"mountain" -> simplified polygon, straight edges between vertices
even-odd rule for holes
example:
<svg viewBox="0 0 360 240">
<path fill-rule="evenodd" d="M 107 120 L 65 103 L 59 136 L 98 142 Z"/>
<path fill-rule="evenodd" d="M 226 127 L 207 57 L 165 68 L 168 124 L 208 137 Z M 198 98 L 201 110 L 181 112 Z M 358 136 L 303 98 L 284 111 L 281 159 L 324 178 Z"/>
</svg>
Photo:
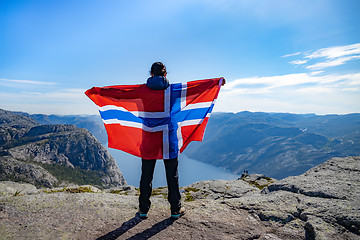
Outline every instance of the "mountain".
<svg viewBox="0 0 360 240">
<path fill-rule="evenodd" d="M 74 125 L 66 125 L 62 124 L 52 125 L 41 125 L 30 117 L 3 110 L 0 110 L 0 180 L 9 180 L 29 182 L 37 186 L 52 187 L 71 183 L 80 184 L 91 184 L 103 188 L 114 186 L 121 186 L 126 184 L 125 180 L 116 163 L 109 153 L 93 135 L 86 129 L 78 128 Z"/>
<path fill-rule="evenodd" d="M 240 174 L 245 170 L 264 174 L 274 178 L 281 179 L 288 176 L 301 174 L 331 157 L 342 157 L 360 154 L 360 114 L 332 115 L 299 114 L 279 113 L 249 112 L 245 111 L 237 113 L 212 113 L 205 134 L 203 143 L 194 142 L 189 145 L 184 153 L 191 158 L 223 168 L 235 173 Z M 106 132 L 100 116 L 81 116 L 75 115 L 69 116 L 34 114 L 21 113 L 28 116 L 43 124 L 71 124 L 88 129 L 104 145 L 107 141 Z"/>
<path fill-rule="evenodd" d="M 288 176 L 301 174 L 307 170 L 325 161 L 331 157 L 339 157 L 360 155 L 360 114 L 336 115 L 295 114 L 281 113 L 263 113 L 241 112 L 239 113 L 214 113 L 210 119 L 205 134 L 203 143 L 192 143 L 184 153 L 194 159 L 212 164 L 238 174 L 246 170 L 263 174 L 280 180 Z"/>
<path fill-rule="evenodd" d="M 103 144 L 107 143 L 107 135 L 102 121 L 100 115 L 56 115 L 34 114 L 30 114 L 22 112 L 18 113 L 25 116 L 30 117 L 36 121 L 41 124 L 71 124 L 75 125 L 80 128 L 84 128 L 88 130 Z"/>
</svg>

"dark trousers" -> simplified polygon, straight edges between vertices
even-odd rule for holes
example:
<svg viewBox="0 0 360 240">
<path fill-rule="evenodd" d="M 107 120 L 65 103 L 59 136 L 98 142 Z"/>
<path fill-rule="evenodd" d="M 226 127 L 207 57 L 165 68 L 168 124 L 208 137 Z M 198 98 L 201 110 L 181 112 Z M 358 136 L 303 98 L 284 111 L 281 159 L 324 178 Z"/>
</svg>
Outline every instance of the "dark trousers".
<svg viewBox="0 0 360 240">
<path fill-rule="evenodd" d="M 179 191 L 178 170 L 178 158 L 172 159 L 164 159 L 164 163 L 165 167 L 167 183 L 168 187 L 168 200 L 170 204 L 171 208 L 171 212 L 178 212 L 181 207 L 181 196 Z M 140 182 L 139 210 L 143 213 L 148 213 L 151 203 L 150 198 L 152 190 L 152 184 L 153 176 L 156 160 L 152 160 L 142 159 L 142 170 Z"/>
</svg>

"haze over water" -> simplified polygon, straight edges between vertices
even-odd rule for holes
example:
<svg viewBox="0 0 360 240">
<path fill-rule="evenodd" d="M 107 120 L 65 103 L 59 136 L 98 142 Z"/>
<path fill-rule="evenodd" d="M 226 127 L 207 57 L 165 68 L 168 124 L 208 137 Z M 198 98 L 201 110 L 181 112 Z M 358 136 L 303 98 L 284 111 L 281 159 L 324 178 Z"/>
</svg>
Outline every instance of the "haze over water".
<svg viewBox="0 0 360 240">
<path fill-rule="evenodd" d="M 182 154 L 179 159 L 179 183 L 181 187 L 186 186 L 198 181 L 207 180 L 215 180 L 219 179 L 232 180 L 236 179 L 240 176 L 227 171 L 221 168 L 216 167 L 209 164 L 198 161 L 187 157 L 186 155 Z M 128 184 L 137 187 L 139 186 L 140 177 L 141 173 L 141 159 L 121 151 L 108 148 L 109 151 L 116 161 Z M 164 164 L 162 160 L 158 160 L 156 164 L 154 175 L 153 183 L 153 187 L 167 186 L 165 174 L 165 169 Z"/>
</svg>

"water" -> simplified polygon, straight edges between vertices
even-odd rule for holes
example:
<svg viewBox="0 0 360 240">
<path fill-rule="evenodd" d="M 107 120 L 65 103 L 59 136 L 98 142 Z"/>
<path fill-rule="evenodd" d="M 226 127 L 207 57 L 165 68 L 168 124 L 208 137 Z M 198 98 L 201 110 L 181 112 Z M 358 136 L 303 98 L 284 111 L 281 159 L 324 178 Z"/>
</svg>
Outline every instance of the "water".
<svg viewBox="0 0 360 240">
<path fill-rule="evenodd" d="M 219 179 L 232 180 L 236 179 L 240 176 L 227 171 L 223 169 L 189 158 L 186 155 L 182 154 L 179 159 L 179 182 L 180 186 L 186 186 L 198 181 L 207 180 L 215 180 Z M 141 173 L 141 159 L 139 158 L 118 150 L 107 148 L 116 161 L 126 180 L 128 184 L 133 186 L 138 187 Z M 166 181 L 165 169 L 164 164 L 162 160 L 158 160 L 156 164 L 154 175 L 153 183 L 153 187 L 167 186 Z"/>
</svg>

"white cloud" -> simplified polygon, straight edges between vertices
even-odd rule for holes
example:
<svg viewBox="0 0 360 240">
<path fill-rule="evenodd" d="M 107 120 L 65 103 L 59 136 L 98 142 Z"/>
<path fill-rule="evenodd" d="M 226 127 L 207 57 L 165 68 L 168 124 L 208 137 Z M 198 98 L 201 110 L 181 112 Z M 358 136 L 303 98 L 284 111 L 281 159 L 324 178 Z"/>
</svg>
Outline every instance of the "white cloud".
<svg viewBox="0 0 360 240">
<path fill-rule="evenodd" d="M 307 53 L 305 57 L 310 59 L 317 58 L 323 58 L 332 59 L 353 55 L 359 55 L 360 53 L 360 43 L 355 44 L 342 46 L 338 46 L 320 49 L 311 53 Z"/>
<path fill-rule="evenodd" d="M 277 112 L 300 113 L 331 114 L 345 114 L 357 112 L 360 112 L 360 108 L 359 104 L 353 104 L 360 101 L 358 92 L 353 93 L 349 91 L 345 93 L 341 91 L 337 92 L 326 92 L 316 93 L 316 91 L 310 92 L 292 92 L 280 91 L 269 95 L 254 96 L 248 95 L 227 95 L 222 92 L 221 91 L 217 102 L 215 105 L 214 111 L 234 112 L 247 111 L 260 112 L 258 111 L 267 112 Z"/>
<path fill-rule="evenodd" d="M 317 87 L 307 87 L 301 88 L 297 90 L 295 90 L 295 92 L 308 95 L 318 94 L 329 93 L 333 93 L 337 90 L 336 89 L 329 87 L 319 86 L 315 86 Z"/>
<path fill-rule="evenodd" d="M 298 52 L 294 53 L 281 56 L 283 57 L 288 57 L 295 56 L 301 54 L 301 52 Z"/>
<path fill-rule="evenodd" d="M 329 67 L 339 66 L 342 65 L 351 60 L 360 59 L 360 55 L 356 56 L 352 56 L 344 57 L 337 58 L 323 62 L 321 62 L 305 67 L 308 69 L 323 69 Z"/>
<path fill-rule="evenodd" d="M 228 80 L 227 84 L 222 88 L 214 111 L 226 111 L 237 112 L 245 110 L 253 111 L 307 113 L 311 112 L 319 114 L 325 114 L 332 113 L 343 114 L 353 112 L 360 112 L 360 72 L 351 74 L 326 74 L 323 72 L 312 72 L 310 73 L 300 73 L 275 76 L 242 78 L 232 81 Z M 71 88 L 67 89 L 52 88 L 46 91 L 36 90 L 28 89 L 26 91 L 8 92 L 1 88 L 0 97 L 0 108 L 11 110 L 33 113 L 58 114 L 99 114 L 96 105 L 83 94 L 86 89 Z"/>
<path fill-rule="evenodd" d="M 47 100 L 56 100 L 64 102 L 69 102 L 77 100 L 86 98 L 85 93 L 84 95 L 85 89 L 63 89 L 65 90 L 49 92 L 38 95 L 36 96 L 40 99 Z"/>
<path fill-rule="evenodd" d="M 360 88 L 343 88 L 342 91 L 347 92 L 355 92 L 353 93 L 357 92 L 360 92 Z"/>
<path fill-rule="evenodd" d="M 97 106 L 90 101 L 84 93 L 85 89 L 63 89 L 61 90 L 53 91 L 38 93 L 40 92 L 28 92 L 24 91 L 16 93 L 0 92 L 0 108 L 9 110 L 22 111 L 32 113 L 55 114 L 98 114 Z"/>
<path fill-rule="evenodd" d="M 307 63 L 307 60 L 294 60 L 296 61 L 292 61 L 289 63 L 296 65 L 301 65 Z"/>
<path fill-rule="evenodd" d="M 220 92 L 219 98 L 216 105 L 215 111 L 226 111 L 237 112 L 245 110 L 252 111 L 279 112 L 307 113 L 328 114 L 334 113 L 339 114 L 343 114 L 360 111 L 360 104 L 356 104 L 360 101 L 360 73 L 348 74 L 323 74 L 323 72 L 306 73 L 290 74 L 277 76 L 259 77 L 245 78 L 229 81 Z"/>
<path fill-rule="evenodd" d="M 267 91 L 270 89 L 285 87 L 294 86 L 299 86 L 305 84 L 321 84 L 332 83 L 341 81 L 352 82 L 356 81 L 360 78 L 359 74 L 333 75 L 322 75 L 320 76 L 313 73 L 299 73 L 295 74 L 289 74 L 277 76 L 263 77 L 257 77 L 237 79 L 226 84 L 223 89 L 227 91 L 235 92 L 235 89 L 247 89 L 252 86 L 251 91 L 261 93 L 265 92 L 259 90 L 262 89 Z"/>
<path fill-rule="evenodd" d="M 262 88 L 243 88 L 227 89 L 225 92 L 225 94 L 229 95 L 236 94 L 260 94 L 269 93 L 270 91 L 270 89 L 266 87 Z"/>
<path fill-rule="evenodd" d="M 6 79 L 0 79 L 0 81 L 12 83 L 18 84 L 22 84 L 39 85 L 55 85 L 58 83 L 52 82 L 37 81 L 29 80 L 22 80 Z"/>
<path fill-rule="evenodd" d="M 295 60 L 290 62 L 290 64 L 297 65 L 304 65 L 310 62 L 310 65 L 304 67 L 307 69 L 314 70 L 324 69 L 337 66 L 343 65 L 350 61 L 360 59 L 360 43 L 348 45 L 341 46 L 337 46 L 319 49 L 320 50 L 306 52 L 302 59 Z M 284 56 L 294 56 L 292 54 Z"/>
<path fill-rule="evenodd" d="M 322 73 L 325 71 L 314 71 L 309 73 L 311 74 L 309 75 L 317 75 Z"/>
</svg>

